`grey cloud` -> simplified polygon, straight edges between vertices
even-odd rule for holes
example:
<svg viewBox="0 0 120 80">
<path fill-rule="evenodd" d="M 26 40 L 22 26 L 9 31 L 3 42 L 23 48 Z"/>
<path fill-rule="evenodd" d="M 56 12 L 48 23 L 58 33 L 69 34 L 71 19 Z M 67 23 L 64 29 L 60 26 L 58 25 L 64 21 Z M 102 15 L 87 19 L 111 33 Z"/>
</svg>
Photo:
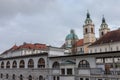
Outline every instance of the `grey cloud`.
<svg viewBox="0 0 120 80">
<path fill-rule="evenodd" d="M 91 17 L 95 25 L 96 29 L 97 37 L 98 35 L 98 30 L 101 23 L 101 19 L 103 14 L 105 15 L 106 20 L 108 24 L 113 29 L 114 26 L 117 26 L 116 27 L 120 25 L 119 20 L 120 14 L 119 16 L 120 10 L 119 11 L 120 4 L 120 0 L 115 0 L 117 1 L 111 0 L 103 0 L 105 1 L 97 0 L 0 0 L 0 36 L 1 40 L 0 45 L 0 52 L 1 52 L 9 48 L 16 43 L 18 45 L 23 43 L 24 42 L 33 42 L 33 43 L 37 42 L 44 43 L 55 46 L 61 46 L 64 42 L 64 40 L 70 29 L 75 29 L 76 33 L 81 39 L 83 36 L 82 30 L 85 18 L 86 18 L 86 14 L 87 10 L 88 9 L 91 15 Z"/>
<path fill-rule="evenodd" d="M 41 11 L 45 9 L 47 5 L 51 4 L 51 1 L 49 0 L 0 0 L 0 9 L 1 15 L 3 12 L 3 15 L 9 15 L 19 13 L 25 13 L 26 14 L 35 13 L 39 11 Z"/>
</svg>

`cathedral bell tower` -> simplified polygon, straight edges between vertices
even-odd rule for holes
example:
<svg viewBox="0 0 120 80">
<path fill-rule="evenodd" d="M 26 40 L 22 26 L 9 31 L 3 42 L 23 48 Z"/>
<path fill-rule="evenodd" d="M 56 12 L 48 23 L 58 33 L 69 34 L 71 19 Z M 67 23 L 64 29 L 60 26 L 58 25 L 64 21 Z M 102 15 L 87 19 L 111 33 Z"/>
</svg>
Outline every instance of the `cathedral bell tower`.
<svg viewBox="0 0 120 80">
<path fill-rule="evenodd" d="M 95 33 L 94 24 L 93 24 L 91 19 L 90 16 L 89 12 L 87 12 L 85 23 L 83 26 L 83 30 L 84 40 L 84 53 L 88 53 L 89 51 L 88 47 L 91 43 L 95 42 L 96 38 L 95 37 Z"/>
<path fill-rule="evenodd" d="M 99 36 L 101 37 L 106 34 L 106 33 L 110 31 L 110 29 L 109 29 L 104 17 L 105 16 L 103 16 L 101 25 L 99 31 Z"/>
</svg>

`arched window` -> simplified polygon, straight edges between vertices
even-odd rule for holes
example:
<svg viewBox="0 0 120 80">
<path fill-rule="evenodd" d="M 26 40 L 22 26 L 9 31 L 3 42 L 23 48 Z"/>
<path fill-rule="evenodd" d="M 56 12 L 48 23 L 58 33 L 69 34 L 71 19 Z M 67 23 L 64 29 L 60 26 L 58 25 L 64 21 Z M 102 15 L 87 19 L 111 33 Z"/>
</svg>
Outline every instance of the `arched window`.
<svg viewBox="0 0 120 80">
<path fill-rule="evenodd" d="M 85 29 L 85 33 L 88 33 L 88 31 L 86 27 Z"/>
<path fill-rule="evenodd" d="M 102 37 L 104 34 L 102 31 L 101 33 Z"/>
<path fill-rule="evenodd" d="M 17 62 L 15 61 L 13 61 L 12 67 L 15 68 L 17 68 Z"/>
<path fill-rule="evenodd" d="M 4 62 L 1 62 L 1 68 L 4 68 Z"/>
<path fill-rule="evenodd" d="M 20 80 L 23 80 L 23 76 L 21 74 L 20 76 Z"/>
<path fill-rule="evenodd" d="M 45 68 L 45 60 L 42 58 L 40 58 L 38 62 L 38 68 Z"/>
<path fill-rule="evenodd" d="M 6 75 L 6 79 L 8 79 L 9 75 L 7 73 Z"/>
<path fill-rule="evenodd" d="M 34 68 L 34 63 L 33 59 L 29 59 L 28 64 L 28 68 Z"/>
<path fill-rule="evenodd" d="M 43 80 L 43 76 L 40 75 L 39 78 L 39 80 Z"/>
<path fill-rule="evenodd" d="M 13 74 L 12 79 L 15 80 L 15 74 Z"/>
<path fill-rule="evenodd" d="M 28 80 L 32 80 L 32 76 L 30 75 L 29 74 Z"/>
<path fill-rule="evenodd" d="M 83 60 L 79 62 L 78 68 L 90 68 L 89 62 L 85 60 Z"/>
<path fill-rule="evenodd" d="M 55 68 L 59 69 L 60 68 L 60 64 L 58 62 L 54 62 L 52 66 L 52 68 L 54 68 L 55 70 Z"/>
<path fill-rule="evenodd" d="M 11 62 L 7 61 L 6 66 L 6 68 L 10 68 L 10 63 Z"/>
<path fill-rule="evenodd" d="M 25 68 L 25 64 L 24 60 L 21 60 L 19 64 L 19 68 Z"/>
<path fill-rule="evenodd" d="M 94 33 L 93 28 L 91 28 L 91 33 Z"/>
</svg>

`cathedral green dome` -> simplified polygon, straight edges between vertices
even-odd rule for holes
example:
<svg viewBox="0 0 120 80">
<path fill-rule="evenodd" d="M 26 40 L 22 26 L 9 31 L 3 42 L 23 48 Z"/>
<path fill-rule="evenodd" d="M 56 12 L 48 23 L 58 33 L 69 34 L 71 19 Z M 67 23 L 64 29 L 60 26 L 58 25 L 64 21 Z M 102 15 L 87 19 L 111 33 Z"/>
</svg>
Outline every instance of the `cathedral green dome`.
<svg viewBox="0 0 120 80">
<path fill-rule="evenodd" d="M 74 40 L 78 39 L 78 37 L 74 32 L 74 30 L 72 30 L 69 32 L 71 33 L 66 36 L 66 40 L 67 40 L 76 39 Z"/>
</svg>

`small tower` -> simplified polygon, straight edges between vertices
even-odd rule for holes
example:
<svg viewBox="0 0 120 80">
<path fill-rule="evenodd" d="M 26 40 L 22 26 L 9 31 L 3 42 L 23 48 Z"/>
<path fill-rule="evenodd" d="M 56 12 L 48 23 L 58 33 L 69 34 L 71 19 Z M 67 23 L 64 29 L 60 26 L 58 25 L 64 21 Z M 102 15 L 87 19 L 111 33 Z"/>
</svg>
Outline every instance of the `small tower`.
<svg viewBox="0 0 120 80">
<path fill-rule="evenodd" d="M 110 31 L 110 29 L 109 29 L 104 17 L 105 16 L 103 16 L 101 25 L 99 31 L 99 36 L 101 37 L 106 34 L 106 33 Z"/>
<path fill-rule="evenodd" d="M 91 43 L 95 42 L 96 38 L 95 37 L 95 33 L 94 24 L 93 24 L 91 19 L 90 16 L 89 12 L 87 10 L 87 13 L 85 23 L 83 26 L 83 30 L 84 40 L 84 53 L 88 53 L 89 52 L 88 47 Z"/>
</svg>

